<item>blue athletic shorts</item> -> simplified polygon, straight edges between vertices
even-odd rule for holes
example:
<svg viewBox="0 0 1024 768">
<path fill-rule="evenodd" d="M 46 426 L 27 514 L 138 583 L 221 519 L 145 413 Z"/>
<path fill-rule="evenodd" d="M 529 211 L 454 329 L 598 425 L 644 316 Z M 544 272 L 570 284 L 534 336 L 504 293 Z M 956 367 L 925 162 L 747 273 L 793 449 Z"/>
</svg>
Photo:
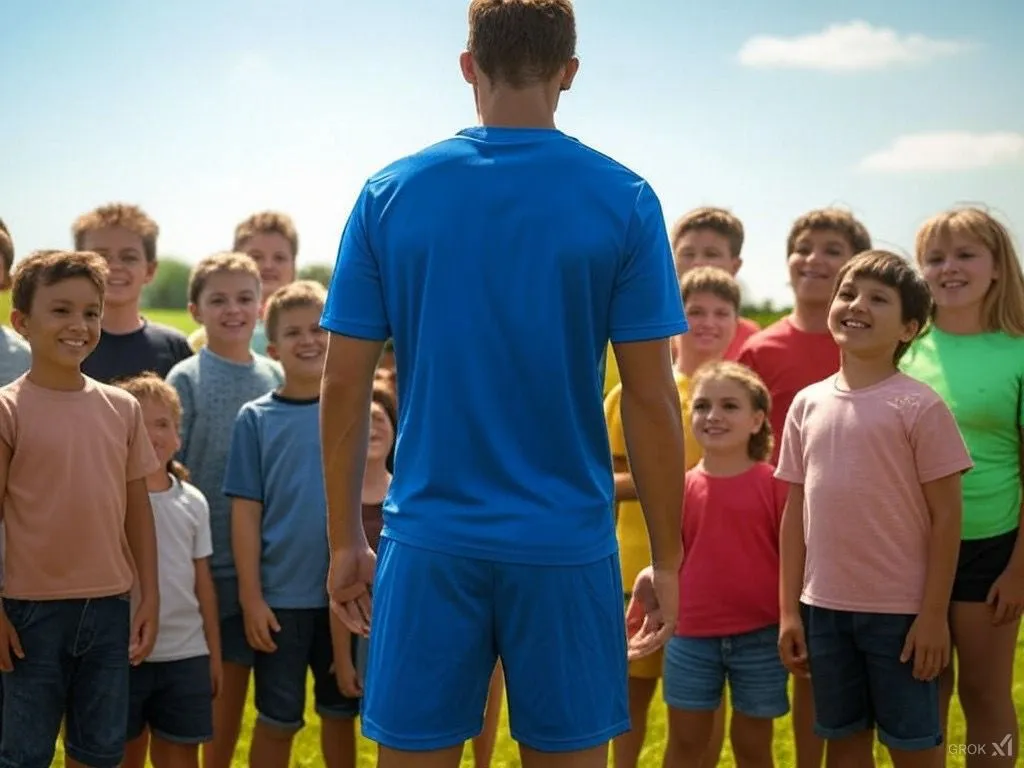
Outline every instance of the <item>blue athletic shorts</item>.
<svg viewBox="0 0 1024 768">
<path fill-rule="evenodd" d="M 542 752 L 569 752 L 596 747 L 629 730 L 626 641 L 620 570 L 617 554 L 584 566 L 546 566 L 511 564 L 447 555 L 382 538 L 379 548 L 362 716 L 363 735 L 383 746 L 402 751 L 430 751 L 459 745 L 481 733 L 490 678 L 499 656 L 503 662 L 512 738 L 526 747 Z"/>
</svg>

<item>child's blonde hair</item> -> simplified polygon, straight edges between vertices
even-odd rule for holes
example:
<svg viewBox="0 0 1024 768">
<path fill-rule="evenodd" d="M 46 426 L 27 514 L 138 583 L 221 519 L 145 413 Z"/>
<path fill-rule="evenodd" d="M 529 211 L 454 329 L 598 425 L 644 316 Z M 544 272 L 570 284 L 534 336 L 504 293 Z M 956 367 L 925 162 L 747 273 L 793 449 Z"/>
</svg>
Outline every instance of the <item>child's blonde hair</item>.
<svg viewBox="0 0 1024 768">
<path fill-rule="evenodd" d="M 261 281 L 259 269 L 256 263 L 249 255 L 239 252 L 222 252 L 206 257 L 197 263 L 190 274 L 188 286 L 188 299 L 191 304 L 198 304 L 203 291 L 211 275 L 224 273 L 243 274 L 252 276 L 256 283 L 258 293 L 261 289 Z"/>
<path fill-rule="evenodd" d="M 271 342 L 276 342 L 281 313 L 293 309 L 304 307 L 311 307 L 322 311 L 327 297 L 326 289 L 318 282 L 310 280 L 300 280 L 284 286 L 274 292 L 268 301 L 265 309 L 264 324 L 267 339 Z"/>
<path fill-rule="evenodd" d="M 921 226 L 916 237 L 916 261 L 922 266 L 935 241 L 956 234 L 976 240 L 991 252 L 997 277 L 991 284 L 984 298 L 982 308 L 982 323 L 985 331 L 1000 331 L 1015 337 L 1024 336 L 1024 274 L 1010 234 L 1007 228 L 988 213 L 978 207 L 963 207 L 949 210 L 932 217 Z"/>
<path fill-rule="evenodd" d="M 700 266 L 686 272 L 679 281 L 680 291 L 684 304 L 692 295 L 704 293 L 713 295 L 732 305 L 735 311 L 739 314 L 741 303 L 741 289 L 737 280 L 721 268 L 709 266 Z"/>
<path fill-rule="evenodd" d="M 831 207 L 806 212 L 794 221 L 787 238 L 787 258 L 795 252 L 796 242 L 804 232 L 830 230 L 842 234 L 846 239 L 854 255 L 872 249 L 872 243 L 870 235 L 866 227 L 849 212 L 841 208 Z"/>
<path fill-rule="evenodd" d="M 82 250 L 86 235 L 90 232 L 99 229 L 111 227 L 120 227 L 128 230 L 141 239 L 145 258 L 148 263 L 156 262 L 157 256 L 156 250 L 159 227 L 139 206 L 123 203 L 111 203 L 95 209 L 81 216 L 73 223 L 72 232 L 76 250 Z"/>
<path fill-rule="evenodd" d="M 749 437 L 747 449 L 748 457 L 754 461 L 766 461 L 771 456 L 774 445 L 774 440 L 770 421 L 771 409 L 771 396 L 767 387 L 763 381 L 753 370 L 739 363 L 728 361 L 719 361 L 703 365 L 695 373 L 691 381 L 691 392 L 695 394 L 704 382 L 719 380 L 729 381 L 737 384 L 747 393 L 753 410 L 761 412 L 764 416 L 760 430 Z"/>
<path fill-rule="evenodd" d="M 298 235 L 293 220 L 286 214 L 275 211 L 261 211 L 250 216 L 236 226 L 234 236 L 233 251 L 243 251 L 248 240 L 259 234 L 280 234 L 289 244 L 293 261 L 296 259 L 298 252 Z"/>
<path fill-rule="evenodd" d="M 150 400 L 169 408 L 176 429 L 180 430 L 182 414 L 182 405 L 178 394 L 175 388 L 156 373 L 147 371 L 141 374 L 115 382 L 116 386 L 126 391 L 135 397 L 137 401 Z M 181 482 L 186 482 L 190 480 L 190 473 L 184 465 L 172 458 L 166 467 L 167 471 Z"/>
</svg>

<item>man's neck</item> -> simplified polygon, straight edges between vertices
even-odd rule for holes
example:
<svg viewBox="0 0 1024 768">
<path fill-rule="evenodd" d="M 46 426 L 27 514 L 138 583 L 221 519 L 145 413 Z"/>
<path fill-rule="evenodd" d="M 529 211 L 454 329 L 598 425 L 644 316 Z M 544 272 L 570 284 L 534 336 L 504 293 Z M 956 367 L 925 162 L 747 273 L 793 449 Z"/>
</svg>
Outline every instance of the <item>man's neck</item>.
<svg viewBox="0 0 1024 768">
<path fill-rule="evenodd" d="M 828 333 L 828 304 L 819 305 L 815 304 L 809 305 L 796 302 L 789 318 L 791 323 L 799 330 L 809 333 Z"/>
<path fill-rule="evenodd" d="M 102 321 L 102 330 L 110 334 L 121 335 L 131 333 L 140 329 L 144 326 L 144 321 L 139 312 L 139 306 L 135 304 L 113 305 L 108 304 L 104 306 Z"/>
<path fill-rule="evenodd" d="M 230 361 L 240 363 L 247 363 L 252 361 L 253 357 L 250 345 L 251 341 L 241 342 L 225 342 L 221 340 L 210 337 L 208 332 L 206 346 L 210 352 Z"/>
<path fill-rule="evenodd" d="M 520 89 L 504 88 L 497 89 L 485 95 L 478 94 L 478 116 L 481 124 L 486 127 L 538 129 L 555 129 L 554 106 L 549 102 L 542 86 L 538 86 Z"/>
</svg>

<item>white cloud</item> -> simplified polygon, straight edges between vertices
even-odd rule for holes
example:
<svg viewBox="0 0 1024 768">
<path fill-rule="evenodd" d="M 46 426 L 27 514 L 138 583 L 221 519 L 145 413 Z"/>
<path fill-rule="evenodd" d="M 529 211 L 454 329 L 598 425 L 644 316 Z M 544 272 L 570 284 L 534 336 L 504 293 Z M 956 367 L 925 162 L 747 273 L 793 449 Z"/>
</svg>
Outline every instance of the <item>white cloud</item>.
<svg viewBox="0 0 1024 768">
<path fill-rule="evenodd" d="M 861 160 L 858 167 L 863 171 L 889 173 L 916 172 L 969 171 L 1024 160 L 1024 133 L 1003 132 L 974 133 L 962 131 L 947 131 L 909 134 L 898 137 L 887 147 L 870 154 Z"/>
<path fill-rule="evenodd" d="M 856 20 L 843 24 L 834 24 L 820 32 L 789 37 L 767 36 L 755 36 L 747 40 L 738 53 L 739 62 L 748 67 L 771 68 L 806 69 L 834 72 L 847 72 L 883 69 L 893 65 L 918 63 L 959 53 L 970 47 L 964 41 L 933 39 L 920 34 L 901 35 L 892 29 L 873 26 L 863 21 Z"/>
</svg>

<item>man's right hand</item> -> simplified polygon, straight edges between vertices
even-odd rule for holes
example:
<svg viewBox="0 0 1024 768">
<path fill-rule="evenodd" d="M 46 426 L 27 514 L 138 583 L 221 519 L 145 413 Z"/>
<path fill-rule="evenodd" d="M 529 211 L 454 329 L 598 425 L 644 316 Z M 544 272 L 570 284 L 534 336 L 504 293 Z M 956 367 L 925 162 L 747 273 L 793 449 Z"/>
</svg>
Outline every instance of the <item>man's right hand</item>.
<svg viewBox="0 0 1024 768">
<path fill-rule="evenodd" d="M 628 659 L 632 661 L 655 653 L 662 648 L 675 633 L 678 615 L 679 592 L 678 569 L 667 569 L 650 566 L 640 572 L 635 580 L 627 617 L 627 626 L 630 632 L 628 643 Z"/>
<path fill-rule="evenodd" d="M 0 609 L 0 672 L 11 672 L 13 668 L 13 660 L 25 658 L 17 632 L 10 623 L 1 606 Z"/>
<path fill-rule="evenodd" d="M 373 550 L 365 541 L 360 545 L 335 549 L 332 553 L 327 586 L 332 611 L 351 633 L 368 638 L 372 613 L 371 590 L 376 568 L 376 556 Z"/>
</svg>

